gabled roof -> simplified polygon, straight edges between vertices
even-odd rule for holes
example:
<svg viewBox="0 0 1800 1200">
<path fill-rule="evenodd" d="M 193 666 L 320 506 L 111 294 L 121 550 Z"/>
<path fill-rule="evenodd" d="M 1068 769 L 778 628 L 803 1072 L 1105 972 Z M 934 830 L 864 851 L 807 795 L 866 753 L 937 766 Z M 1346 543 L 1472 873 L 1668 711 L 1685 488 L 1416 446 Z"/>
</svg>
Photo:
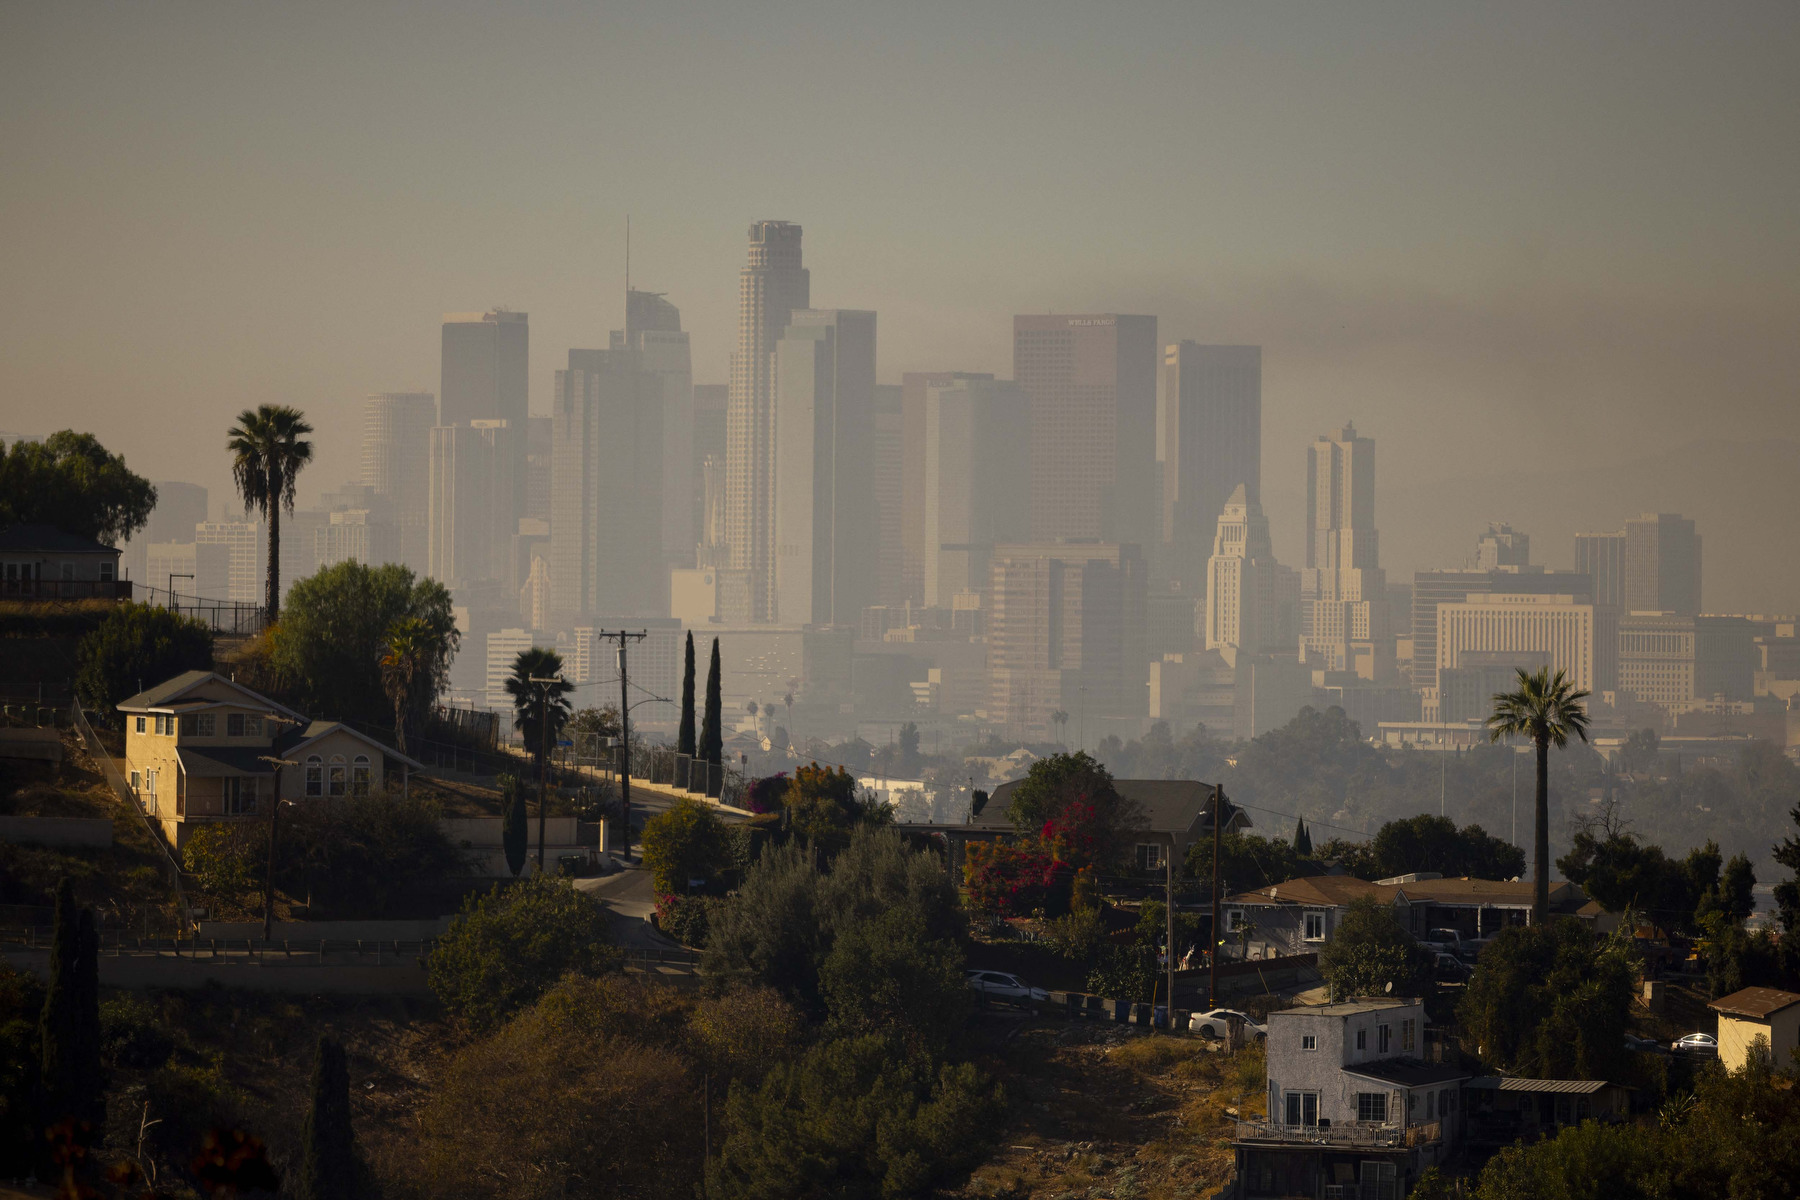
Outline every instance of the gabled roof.
<svg viewBox="0 0 1800 1200">
<path fill-rule="evenodd" d="M 67 532 L 50 525 L 34 523 L 17 523 L 0 528 L 0 552 L 13 553 L 84 554 L 104 554 L 116 557 L 121 553 L 119 549 L 80 535 Z"/>
<path fill-rule="evenodd" d="M 1499 881 L 1464 878 L 1421 880 L 1405 883 L 1372 883 L 1349 875 L 1321 875 L 1297 878 L 1227 898 L 1229 903 L 1251 905 L 1345 906 L 1358 897 L 1369 896 L 1381 902 L 1449 906 L 1531 906 L 1533 885 L 1526 881 Z M 1570 907 L 1584 897 L 1579 888 L 1566 880 L 1553 885 L 1549 891 L 1553 907 Z"/>
<path fill-rule="evenodd" d="M 1186 780 L 1115 779 L 1112 784 L 1121 797 L 1138 805 L 1145 816 L 1147 832 L 1168 835 L 1195 835 L 1212 830 L 1209 818 L 1215 785 Z M 996 786 L 980 812 L 972 814 L 969 824 L 981 827 L 1011 829 L 1009 810 L 1013 796 L 1024 779 L 1014 779 Z M 1228 829 L 1248 828 L 1252 822 L 1243 808 L 1234 805 L 1226 825 Z"/>
<path fill-rule="evenodd" d="M 1401 889 L 1396 885 L 1375 884 L 1350 875 L 1320 875 L 1292 879 L 1264 888 L 1238 894 L 1227 899 L 1228 903 L 1247 905 L 1289 904 L 1307 907 L 1342 907 L 1361 897 L 1371 896 L 1384 903 L 1391 903 Z"/>
<path fill-rule="evenodd" d="M 283 756 L 291 756 L 300 752 L 313 743 L 333 733 L 341 732 L 379 751 L 386 757 L 402 762 L 415 769 L 422 769 L 424 764 L 398 751 L 346 724 L 334 721 L 315 720 L 298 733 L 296 740 L 283 748 Z"/>
<path fill-rule="evenodd" d="M 261 760 L 265 750 L 253 747 L 202 747 L 180 746 L 175 750 L 182 770 L 189 777 L 217 777 L 273 774 L 273 765 Z"/>
<path fill-rule="evenodd" d="M 116 707 L 121 711 L 132 712 L 171 707 L 185 701 L 201 703 L 218 703 L 202 697 L 192 697 L 191 693 L 207 682 L 216 682 L 242 696 L 244 705 L 273 711 L 297 720 L 304 720 L 303 715 L 232 680 L 211 671 L 193 670 L 181 674 L 145 690 L 120 702 Z"/>
<path fill-rule="evenodd" d="M 1355 1064 L 1342 1068 L 1346 1074 L 1390 1083 L 1405 1087 L 1419 1087 L 1469 1078 L 1471 1072 L 1464 1068 L 1444 1063 L 1432 1063 L 1410 1058 L 1393 1058 Z"/>
<path fill-rule="evenodd" d="M 1709 1007 L 1723 1014 L 1759 1020 L 1765 1019 L 1800 1003 L 1800 994 L 1763 987 L 1750 987 L 1710 1002 Z"/>
</svg>

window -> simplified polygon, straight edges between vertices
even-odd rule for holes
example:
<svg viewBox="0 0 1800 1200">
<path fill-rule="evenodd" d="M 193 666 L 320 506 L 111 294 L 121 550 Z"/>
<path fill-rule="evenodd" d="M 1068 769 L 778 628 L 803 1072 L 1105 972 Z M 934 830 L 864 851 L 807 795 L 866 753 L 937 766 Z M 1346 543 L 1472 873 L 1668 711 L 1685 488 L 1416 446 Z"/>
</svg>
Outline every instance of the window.
<svg viewBox="0 0 1800 1200">
<path fill-rule="evenodd" d="M 343 755 L 333 755 L 329 767 L 329 795 L 335 797 L 346 795 L 346 770 Z"/>
<path fill-rule="evenodd" d="M 1383 1092 L 1363 1092 L 1357 1094 L 1357 1118 L 1358 1122 L 1377 1123 L 1385 1123 L 1387 1119 L 1387 1094 Z"/>
<path fill-rule="evenodd" d="M 1450 1093 L 1449 1089 L 1441 1089 L 1437 1095 L 1437 1107 L 1440 1118 L 1447 1118 L 1451 1108 Z"/>
<path fill-rule="evenodd" d="M 1226 932 L 1237 932 L 1244 926 L 1244 914 L 1242 910 L 1232 909 L 1226 912 Z"/>
<path fill-rule="evenodd" d="M 230 777 L 222 780 L 224 808 L 224 812 L 229 815 L 243 815 L 255 813 L 257 807 L 258 791 L 258 780 L 254 777 Z"/>
<path fill-rule="evenodd" d="M 192 736 L 196 733 L 195 716 L 190 714 L 180 717 L 179 729 L 182 736 Z"/>
<path fill-rule="evenodd" d="M 1325 915 L 1321 913 L 1305 913 L 1304 918 L 1304 939 L 1310 942 L 1323 941 L 1325 936 Z"/>
<path fill-rule="evenodd" d="M 1319 1096 L 1317 1092 L 1287 1092 L 1285 1098 L 1285 1108 L 1286 1124 L 1298 1126 L 1316 1126 L 1318 1121 L 1318 1102 Z"/>
<path fill-rule="evenodd" d="M 1378 1043 L 1377 1052 L 1384 1054 L 1389 1051 L 1391 1043 L 1391 1027 L 1386 1024 L 1382 1024 L 1377 1027 L 1377 1037 Z"/>
<path fill-rule="evenodd" d="M 135 718 L 135 732 L 141 734 L 146 731 L 146 718 L 140 715 Z"/>
<path fill-rule="evenodd" d="M 1303 1035 L 1301 1039 L 1301 1049 L 1305 1051 L 1313 1051 L 1317 1049 L 1316 1035 Z"/>
<path fill-rule="evenodd" d="M 244 719 L 244 736 L 251 737 L 262 737 L 262 718 L 252 715 L 246 715 Z"/>
<path fill-rule="evenodd" d="M 324 795 L 324 771 L 322 759 L 316 754 L 305 759 L 305 795 L 309 797 L 317 797 Z"/>
<path fill-rule="evenodd" d="M 1367 1046 L 1367 1029 L 1358 1029 L 1356 1032 L 1356 1049 L 1360 1051 L 1366 1050 Z"/>
<path fill-rule="evenodd" d="M 359 796 L 365 796 L 369 794 L 370 777 L 370 761 L 367 756 L 359 755 L 353 760 L 351 778 L 353 794 Z"/>
<path fill-rule="evenodd" d="M 1158 871 L 1164 869 L 1163 846 L 1157 843 L 1138 843 L 1136 847 L 1136 856 L 1138 869 L 1144 871 Z"/>
<path fill-rule="evenodd" d="M 237 713 L 227 714 L 226 731 L 228 737 L 244 737 L 244 715 Z"/>
<path fill-rule="evenodd" d="M 1415 1019 L 1404 1019 L 1401 1024 L 1401 1048 L 1403 1052 L 1409 1052 L 1415 1050 Z"/>
<path fill-rule="evenodd" d="M 209 737 L 214 736 L 216 725 L 216 715 L 211 713 L 195 714 L 194 720 L 196 736 Z"/>
<path fill-rule="evenodd" d="M 133 770 L 130 774 L 130 785 L 131 789 L 134 793 L 141 790 L 142 779 L 140 771 Z"/>
<path fill-rule="evenodd" d="M 110 560 L 102 560 L 99 564 L 98 577 L 101 582 L 110 582 L 114 581 L 115 564 Z"/>
</svg>

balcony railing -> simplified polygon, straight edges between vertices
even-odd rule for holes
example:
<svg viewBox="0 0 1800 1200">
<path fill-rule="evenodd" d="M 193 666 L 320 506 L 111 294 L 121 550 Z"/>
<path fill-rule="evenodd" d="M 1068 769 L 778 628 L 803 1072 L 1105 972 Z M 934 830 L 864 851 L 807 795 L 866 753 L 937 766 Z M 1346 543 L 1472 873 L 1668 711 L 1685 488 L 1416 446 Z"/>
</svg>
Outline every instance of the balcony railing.
<svg viewBox="0 0 1800 1200">
<path fill-rule="evenodd" d="M 1364 1122 L 1324 1125 L 1299 1125 L 1262 1121 L 1238 1121 L 1236 1140 L 1313 1144 L 1324 1146 L 1357 1146 L 1407 1148 L 1429 1145 L 1441 1141 L 1441 1125 L 1436 1122 L 1404 1126 L 1382 1123 Z"/>
<path fill-rule="evenodd" d="M 8 578 L 0 580 L 0 600 L 84 600 L 88 599 L 131 600 L 133 593 L 132 580 L 75 580 L 52 578 L 34 578 L 30 579 Z"/>
</svg>

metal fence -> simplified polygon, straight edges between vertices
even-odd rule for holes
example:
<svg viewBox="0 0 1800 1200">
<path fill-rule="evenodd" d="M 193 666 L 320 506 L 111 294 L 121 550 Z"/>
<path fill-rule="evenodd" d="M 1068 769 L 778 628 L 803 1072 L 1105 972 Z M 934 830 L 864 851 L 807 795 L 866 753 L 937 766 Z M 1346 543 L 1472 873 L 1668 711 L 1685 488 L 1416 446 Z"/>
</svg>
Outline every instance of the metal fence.
<svg viewBox="0 0 1800 1200">
<path fill-rule="evenodd" d="M 206 624 L 216 632 L 233 635 L 255 635 L 265 629 L 267 613 L 263 605 L 249 602 L 227 601 L 184 595 L 167 588 L 159 588 L 146 584 L 140 590 L 142 603 L 156 605 Z"/>
<path fill-rule="evenodd" d="M 191 913 L 182 884 L 180 867 L 162 835 L 122 776 L 108 751 L 87 720 L 77 699 L 70 705 L 71 720 L 89 754 L 99 765 L 109 784 L 124 805 L 138 815 L 145 831 L 160 853 L 161 862 L 171 882 L 184 929 L 191 925 Z"/>
</svg>

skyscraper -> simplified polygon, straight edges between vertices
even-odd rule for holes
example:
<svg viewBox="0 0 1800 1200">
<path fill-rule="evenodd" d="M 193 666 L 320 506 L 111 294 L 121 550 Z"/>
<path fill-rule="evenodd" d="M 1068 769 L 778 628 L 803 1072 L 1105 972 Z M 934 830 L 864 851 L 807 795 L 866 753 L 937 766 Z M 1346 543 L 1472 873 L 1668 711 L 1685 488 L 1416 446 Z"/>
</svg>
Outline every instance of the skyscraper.
<svg viewBox="0 0 1800 1200">
<path fill-rule="evenodd" d="M 903 572 L 904 430 L 902 385 L 876 384 L 869 487 L 877 516 L 875 603 L 892 606 L 904 604 Z"/>
<path fill-rule="evenodd" d="M 517 431 L 505 420 L 474 419 L 464 424 L 434 427 L 430 444 L 430 508 L 428 538 L 428 573 L 454 590 L 501 579 L 508 573 L 509 543 L 514 524 L 510 499 L 514 495 Z"/>
<path fill-rule="evenodd" d="M 1216 522 L 1216 532 L 1207 568 L 1204 628 L 1206 650 L 1259 653 L 1282 651 L 1292 653 L 1293 645 L 1280 640 L 1287 629 L 1279 611 L 1278 583 L 1281 572 L 1274 560 L 1268 522 L 1258 503 L 1248 497 L 1248 486 L 1240 483 L 1225 502 Z"/>
<path fill-rule="evenodd" d="M 1302 643 L 1308 660 L 1328 671 L 1353 670 L 1370 678 L 1383 679 L 1393 663 L 1386 619 L 1385 575 L 1378 565 L 1378 540 L 1374 520 L 1375 442 L 1359 435 L 1349 423 L 1341 430 L 1318 438 L 1309 448 L 1307 494 L 1308 536 L 1302 582 Z"/>
<path fill-rule="evenodd" d="M 733 356 L 727 415 L 726 490 L 726 530 L 731 567 L 747 572 L 751 590 L 750 616 L 756 621 L 769 621 L 775 606 L 775 456 L 774 349 L 795 310 L 810 307 L 810 275 L 802 264 L 802 227 L 783 221 L 757 221 L 749 227 L 749 259 L 740 273 L 738 344 Z"/>
<path fill-rule="evenodd" d="M 1223 507 L 1241 486 L 1246 504 L 1260 504 L 1260 416 L 1261 347 L 1200 344 L 1185 340 L 1164 348 L 1160 440 L 1163 484 L 1160 540 L 1167 545 L 1168 573 L 1190 592 L 1197 591 L 1206 570 L 1206 555 Z"/>
<path fill-rule="evenodd" d="M 1152 546 L 1158 541 L 1154 491 L 1156 424 L 1157 319 L 1153 316 L 1095 315 L 1022 315 L 1014 317 L 1014 377 L 1031 401 L 1033 539 L 1094 538 Z"/>
<path fill-rule="evenodd" d="M 1617 609 L 1622 608 L 1625 537 L 1623 531 L 1615 533 L 1579 533 L 1575 535 L 1575 571 L 1589 576 L 1592 582 L 1594 603 Z"/>
<path fill-rule="evenodd" d="M 694 403 L 693 434 L 690 453 L 691 487 L 691 532 L 688 557 L 683 565 L 694 566 L 696 549 L 708 541 L 707 526 L 715 514 L 709 513 L 707 496 L 714 494 L 722 497 L 725 458 L 727 442 L 726 420 L 729 386 L 724 384 L 706 384 L 693 386 Z M 713 460 L 712 472 L 717 476 L 709 493 L 706 464 L 709 458 Z"/>
<path fill-rule="evenodd" d="M 637 365 L 656 385 L 663 437 L 662 461 L 661 552 L 665 565 L 685 567 L 693 565 L 695 392 L 692 380 L 689 335 L 681 330 L 680 311 L 660 294 L 627 289 L 626 328 L 612 334 L 612 348 L 632 350 L 637 355 Z"/>
<path fill-rule="evenodd" d="M 1630 612 L 1662 611 L 1684 616 L 1695 616 L 1701 607 L 1702 541 L 1692 520 L 1668 513 L 1649 513 L 1625 523 L 1622 591 L 1623 608 Z"/>
<path fill-rule="evenodd" d="M 438 423 L 436 402 L 432 393 L 402 392 L 370 395 L 365 399 L 362 482 L 388 503 L 399 535 L 398 560 L 420 574 L 428 570 L 427 531 L 429 522 L 431 429 Z"/>
<path fill-rule="evenodd" d="M 515 531 L 517 518 L 525 511 L 529 452 L 528 417 L 529 339 L 527 314 L 497 309 L 479 313 L 447 313 L 442 326 L 439 426 L 469 425 L 476 421 L 505 421 L 508 429 L 510 492 L 492 495 L 487 502 L 495 506 L 493 526 L 504 530 L 501 543 Z"/>
<path fill-rule="evenodd" d="M 992 380 L 992 374 L 945 371 L 903 373 L 901 387 L 901 575 L 898 595 L 883 598 L 882 603 L 898 608 L 910 602 L 918 607 L 926 604 L 923 581 L 926 449 L 926 395 L 929 387 L 959 380 Z"/>
<path fill-rule="evenodd" d="M 958 379 L 926 387 L 923 567 L 924 605 L 952 609 L 957 594 L 982 590 L 989 580 L 988 561 L 995 543 L 1018 543 L 1030 532 L 1030 403 L 1016 383 L 983 377 Z"/>
<path fill-rule="evenodd" d="M 876 314 L 868 311 L 797 309 L 775 352 L 775 563 L 776 603 L 768 618 L 790 625 L 854 625 L 864 607 L 874 602 L 877 560 L 878 514 L 868 480 L 873 460 L 876 336 Z"/>
<path fill-rule="evenodd" d="M 1485 533 L 1478 539 L 1475 565 L 1478 570 L 1490 570 L 1500 567 L 1521 567 L 1529 565 L 1529 535 L 1512 529 L 1507 523 L 1490 524 Z"/>
<path fill-rule="evenodd" d="M 651 373 L 639 369 L 636 355 L 628 350 L 569 350 L 567 369 L 555 373 L 550 534 L 550 622 L 562 628 L 602 613 L 652 615 L 660 613 L 667 584 L 661 530 L 663 435 L 660 404 L 661 382 Z"/>
</svg>

